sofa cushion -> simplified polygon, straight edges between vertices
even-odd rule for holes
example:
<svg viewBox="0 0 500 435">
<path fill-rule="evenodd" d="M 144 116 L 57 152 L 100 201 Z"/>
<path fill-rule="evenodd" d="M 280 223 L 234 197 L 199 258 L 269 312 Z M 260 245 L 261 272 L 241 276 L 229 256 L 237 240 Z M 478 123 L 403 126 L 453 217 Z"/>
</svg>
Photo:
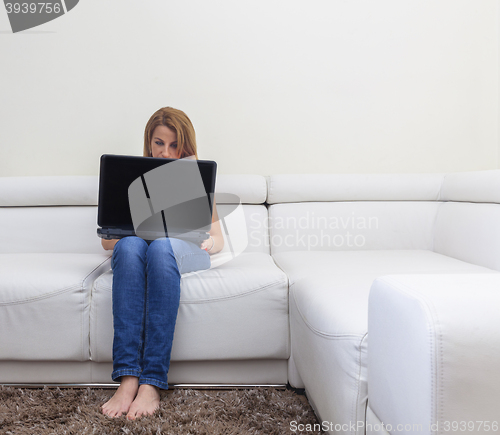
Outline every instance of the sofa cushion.
<svg viewBox="0 0 500 435">
<path fill-rule="evenodd" d="M 212 258 L 212 268 L 206 271 L 183 274 L 181 281 L 181 300 L 176 324 L 172 354 L 172 360 L 192 360 L 255 359 L 263 358 L 274 359 L 287 359 L 289 355 L 288 298 L 288 281 L 286 275 L 275 265 L 269 254 L 257 253 L 244 253 L 230 261 L 218 261 L 224 256 L 230 254 L 215 254 Z M 90 327 L 92 360 L 100 362 L 108 362 L 112 360 L 112 340 L 113 336 L 112 313 L 112 270 L 97 279 L 92 290 L 91 323 Z"/>
<path fill-rule="evenodd" d="M 0 332 L 0 360 L 44 360 L 89 361 L 89 317 L 90 289 L 94 279 L 109 268 L 109 255 L 103 254 L 0 254 Z"/>
<path fill-rule="evenodd" d="M 490 269 L 474 265 L 426 250 L 380 250 L 376 251 L 288 252 L 282 252 L 273 256 L 278 266 L 288 275 L 290 284 L 290 296 L 295 299 L 302 315 L 310 328 L 320 333 L 329 335 L 344 334 L 365 334 L 367 329 L 368 296 L 371 284 L 379 276 L 390 274 L 425 273 L 495 273 Z"/>
</svg>

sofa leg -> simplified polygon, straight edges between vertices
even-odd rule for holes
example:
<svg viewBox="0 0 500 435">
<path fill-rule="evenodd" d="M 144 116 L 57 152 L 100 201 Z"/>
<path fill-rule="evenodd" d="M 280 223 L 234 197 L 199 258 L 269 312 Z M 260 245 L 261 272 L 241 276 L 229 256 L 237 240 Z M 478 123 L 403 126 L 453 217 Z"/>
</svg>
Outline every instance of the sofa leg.
<svg viewBox="0 0 500 435">
<path fill-rule="evenodd" d="M 296 388 L 291 386 L 290 383 L 287 383 L 286 388 L 288 390 L 290 390 L 297 394 L 301 395 L 305 395 L 305 388 Z"/>
</svg>

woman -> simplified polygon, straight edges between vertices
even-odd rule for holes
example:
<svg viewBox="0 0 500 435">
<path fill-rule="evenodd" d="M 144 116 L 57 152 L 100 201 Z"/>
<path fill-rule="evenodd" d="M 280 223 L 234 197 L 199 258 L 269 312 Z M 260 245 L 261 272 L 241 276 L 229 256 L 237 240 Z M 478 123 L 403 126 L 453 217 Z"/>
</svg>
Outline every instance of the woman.
<svg viewBox="0 0 500 435">
<path fill-rule="evenodd" d="M 210 237 L 199 246 L 183 240 L 163 238 L 148 242 L 136 236 L 115 240 L 102 240 L 103 249 L 113 250 L 112 262 L 113 276 L 112 294 L 114 331 L 112 380 L 120 382 L 120 386 L 112 398 L 102 406 L 102 413 L 114 418 L 126 413 L 128 419 L 135 419 L 143 415 L 151 415 L 158 408 L 160 400 L 159 389 L 168 389 L 167 379 L 174 331 L 180 297 L 180 281 L 182 273 L 210 268 L 210 255 L 218 252 L 223 248 L 224 242 L 214 203 Z M 193 125 L 184 112 L 166 106 L 154 113 L 146 125 L 144 137 L 144 156 L 175 159 L 191 157 L 198 159 Z"/>
</svg>

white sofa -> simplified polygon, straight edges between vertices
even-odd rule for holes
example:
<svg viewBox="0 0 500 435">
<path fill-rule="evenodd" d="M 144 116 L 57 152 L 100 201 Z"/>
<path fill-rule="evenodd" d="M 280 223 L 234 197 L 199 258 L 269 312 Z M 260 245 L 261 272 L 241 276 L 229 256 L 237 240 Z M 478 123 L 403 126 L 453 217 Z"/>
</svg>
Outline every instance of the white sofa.
<svg viewBox="0 0 500 435">
<path fill-rule="evenodd" d="M 467 401 L 467 391 L 476 388 L 485 401 L 500 401 L 500 375 L 490 368 L 500 366 L 500 326 L 494 315 L 480 317 L 483 309 L 500 309 L 500 170 L 465 173 L 433 174 L 218 176 L 216 191 L 220 193 L 231 193 L 240 198 L 242 219 L 227 219 L 228 234 L 224 251 L 212 257 L 213 266 L 208 272 L 184 275 L 169 378 L 171 384 L 285 384 L 304 389 L 324 428 L 332 433 L 399 432 L 377 428 L 376 424 L 434 422 L 449 416 L 442 410 L 467 408 L 472 419 L 486 414 L 474 411 L 475 406 Z M 110 253 L 103 250 L 96 235 L 97 177 L 13 177 L 0 180 L 0 384 L 110 383 L 112 331 Z M 398 302 L 407 286 L 415 286 L 410 295 L 416 300 L 435 300 L 438 320 L 417 314 L 411 301 Z M 450 319 L 448 335 L 438 334 L 444 350 L 436 351 L 436 340 L 426 340 L 425 333 L 442 318 Z M 463 294 L 471 295 L 457 312 L 452 289 L 457 279 Z M 466 392 L 458 388 L 465 371 L 472 371 Z M 217 204 L 223 214 L 235 209 L 235 204 L 224 204 L 223 195 Z M 245 246 L 244 252 L 232 259 L 229 246 Z M 392 301 L 400 309 L 395 313 L 386 312 Z M 408 330 L 408 340 L 396 332 Z M 483 299 L 474 296 L 484 291 Z M 444 354 L 449 360 L 439 363 Z"/>
</svg>

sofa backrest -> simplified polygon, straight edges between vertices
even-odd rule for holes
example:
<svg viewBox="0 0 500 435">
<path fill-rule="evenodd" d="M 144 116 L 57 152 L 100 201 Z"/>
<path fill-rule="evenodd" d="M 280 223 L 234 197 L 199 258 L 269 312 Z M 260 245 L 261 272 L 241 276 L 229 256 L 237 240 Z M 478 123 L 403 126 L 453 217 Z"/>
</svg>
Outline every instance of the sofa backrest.
<svg viewBox="0 0 500 435">
<path fill-rule="evenodd" d="M 96 232 L 97 228 L 98 176 L 47 176 L 45 177 L 0 177 L 0 253 L 105 253 Z M 264 204 L 267 194 L 265 177 L 255 175 L 218 175 L 216 186 L 216 200 L 221 199 L 217 206 L 220 215 L 224 217 L 224 223 L 229 235 L 229 239 L 236 246 L 245 246 L 244 252 L 269 252 L 268 234 L 265 224 L 267 220 L 267 210 Z M 241 215 L 246 216 L 246 222 L 252 222 L 254 227 L 245 223 L 245 219 L 237 219 Z M 230 247 L 227 242 L 224 251 Z M 218 195 L 224 193 L 232 195 Z"/>
<path fill-rule="evenodd" d="M 434 238 L 434 248 L 435 252 L 456 258 L 474 264 L 500 271 L 500 170 L 451 173 L 445 176 L 441 192 L 440 199 L 444 201 L 438 211 L 435 227 Z"/>
<path fill-rule="evenodd" d="M 269 233 L 266 225 L 268 214 L 265 204 L 267 193 L 267 186 L 265 177 L 258 175 L 219 175 L 217 178 L 215 199 L 219 216 L 222 231 L 225 241 L 224 247 L 221 253 L 229 253 L 232 247 L 234 252 L 238 252 L 240 247 L 247 253 L 253 252 L 270 253 L 269 242 Z M 241 211 L 238 207 L 239 202 L 241 206 Z"/>
<path fill-rule="evenodd" d="M 500 170 L 442 174 L 379 174 L 357 175 L 346 174 L 316 175 L 274 175 L 266 178 L 258 175 L 218 175 L 216 189 L 216 201 L 231 243 L 235 247 L 244 245 L 244 252 L 274 253 L 293 250 L 421 249 L 426 249 L 472 263 L 500 271 Z M 104 253 L 100 241 L 96 234 L 97 214 L 98 176 L 71 176 L 67 177 L 0 177 L 0 253 Z M 224 251 L 229 251 L 230 244 L 226 241 Z"/>
<path fill-rule="evenodd" d="M 378 174 L 356 175 L 349 174 L 323 175 L 276 175 L 268 177 L 268 194 L 271 253 L 295 250 L 419 249 L 426 249 L 471 263 L 500 271 L 500 170 L 487 170 L 444 174 Z"/>
<path fill-rule="evenodd" d="M 440 204 L 439 197 L 444 174 L 370 174 L 366 175 L 334 174 L 330 175 L 275 175 L 268 178 L 269 221 L 271 249 L 271 254 L 286 251 L 401 249 L 433 249 L 433 234 L 434 224 Z"/>
<path fill-rule="evenodd" d="M 73 176 L 67 177 L 47 176 L 45 177 L 10 177 L 0 178 L 0 253 L 105 253 L 97 236 L 97 212 L 98 176 Z"/>
</svg>

